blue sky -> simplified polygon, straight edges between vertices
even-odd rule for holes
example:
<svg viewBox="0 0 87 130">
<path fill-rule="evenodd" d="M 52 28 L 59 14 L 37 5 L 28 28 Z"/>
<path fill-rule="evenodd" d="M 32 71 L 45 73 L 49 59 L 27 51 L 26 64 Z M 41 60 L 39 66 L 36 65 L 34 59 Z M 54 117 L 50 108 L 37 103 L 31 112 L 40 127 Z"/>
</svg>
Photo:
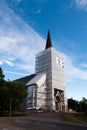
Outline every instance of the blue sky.
<svg viewBox="0 0 87 130">
<path fill-rule="evenodd" d="M 50 30 L 52 42 L 54 47 L 56 49 L 64 54 L 65 62 L 65 71 L 66 83 L 67 97 L 69 98 L 73 97 L 74 99 L 81 100 L 82 96 L 87 98 L 87 0 L 0 0 L 0 65 L 2 68 L 6 79 L 14 80 L 15 79 L 34 73 L 35 63 L 35 54 L 36 54 L 41 51 L 44 50 L 47 36 L 47 33 L 48 29 Z"/>
</svg>

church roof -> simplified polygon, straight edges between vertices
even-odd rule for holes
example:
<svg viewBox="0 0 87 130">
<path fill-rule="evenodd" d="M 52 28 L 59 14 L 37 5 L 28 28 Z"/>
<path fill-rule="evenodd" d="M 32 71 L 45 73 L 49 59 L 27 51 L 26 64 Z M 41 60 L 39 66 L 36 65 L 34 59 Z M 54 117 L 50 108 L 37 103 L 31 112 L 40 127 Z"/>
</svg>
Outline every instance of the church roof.
<svg viewBox="0 0 87 130">
<path fill-rule="evenodd" d="M 20 82 L 27 86 L 29 86 L 35 84 L 39 85 L 39 86 L 43 84 L 44 84 L 44 83 L 46 79 L 46 74 L 43 73 L 39 74 L 34 74 L 24 77 L 21 78 L 14 81 Z"/>
<path fill-rule="evenodd" d="M 52 47 L 51 36 L 50 35 L 50 31 L 48 29 L 47 41 L 46 40 L 46 45 L 45 49 L 47 49 L 51 47 Z"/>
<path fill-rule="evenodd" d="M 28 82 L 37 75 L 35 74 L 30 75 L 25 77 L 23 77 L 14 81 L 20 82 L 26 85 L 27 83 Z"/>
<path fill-rule="evenodd" d="M 25 85 L 30 86 L 34 84 L 37 84 L 39 86 L 43 85 L 45 83 L 46 79 L 46 74 L 44 73 L 40 73 L 38 74 L 31 79 L 31 80 Z"/>
</svg>

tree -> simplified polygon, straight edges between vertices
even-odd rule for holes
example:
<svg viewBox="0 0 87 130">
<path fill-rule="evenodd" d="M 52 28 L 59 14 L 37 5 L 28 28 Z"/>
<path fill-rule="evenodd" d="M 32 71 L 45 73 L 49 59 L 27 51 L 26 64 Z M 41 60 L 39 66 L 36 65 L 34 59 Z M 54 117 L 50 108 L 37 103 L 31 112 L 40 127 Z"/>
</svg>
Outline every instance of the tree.
<svg viewBox="0 0 87 130">
<path fill-rule="evenodd" d="M 69 99 L 68 100 L 68 105 L 69 109 L 71 109 L 75 111 L 77 111 L 78 105 L 78 101 L 77 101 L 72 98 L 71 98 Z"/>
<path fill-rule="evenodd" d="M 81 101 L 86 104 L 87 104 L 87 100 L 84 96 Z"/>
<path fill-rule="evenodd" d="M 83 112 L 87 112 L 87 100 L 84 96 L 80 102 L 81 111 Z"/>
<path fill-rule="evenodd" d="M 9 94 L 9 101 L 11 99 L 12 106 L 12 110 L 19 110 L 20 108 L 23 104 L 26 98 L 27 94 L 27 90 L 24 84 L 23 84 L 19 82 L 11 81 L 13 82 L 8 82 Z"/>
<path fill-rule="evenodd" d="M 6 83 L 4 79 L 4 75 L 1 67 L 0 68 L 0 115 L 2 115 L 3 111 L 4 106 L 5 108 L 5 94 L 7 94 L 6 90 L 5 86 L 6 88 Z"/>
<path fill-rule="evenodd" d="M 1 66 L 0 68 L 0 88 L 3 84 L 4 80 L 4 76 Z"/>
<path fill-rule="evenodd" d="M 81 101 L 77 101 L 72 98 L 68 99 L 68 105 L 69 109 L 73 109 L 74 111 L 81 112 L 87 112 L 87 100 L 84 96 Z"/>
<path fill-rule="evenodd" d="M 2 70 L 0 67 L 0 115 L 3 115 L 4 111 L 10 111 L 10 117 L 11 115 L 11 110 L 19 110 L 22 106 L 26 98 L 27 94 L 27 90 L 24 84 L 18 82 L 12 81 L 5 81 L 4 79 L 4 75 Z"/>
<path fill-rule="evenodd" d="M 1 67 L 0 68 L 0 80 L 3 80 L 4 79 L 4 75 Z"/>
<path fill-rule="evenodd" d="M 18 82 L 12 81 L 13 82 L 9 81 L 7 82 L 8 92 L 8 102 L 7 100 L 8 104 L 8 107 L 9 105 L 8 109 L 10 117 L 11 117 L 11 112 L 14 110 L 20 110 L 18 109 L 22 108 L 22 106 L 26 98 L 27 94 L 27 90 L 24 84 Z"/>
</svg>

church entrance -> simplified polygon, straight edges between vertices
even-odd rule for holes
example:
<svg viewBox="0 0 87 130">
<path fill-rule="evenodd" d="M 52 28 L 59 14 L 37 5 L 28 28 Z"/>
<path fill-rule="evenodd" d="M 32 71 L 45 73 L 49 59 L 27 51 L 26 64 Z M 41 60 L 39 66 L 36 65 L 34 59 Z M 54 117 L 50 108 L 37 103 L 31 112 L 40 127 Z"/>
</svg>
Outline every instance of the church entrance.
<svg viewBox="0 0 87 130">
<path fill-rule="evenodd" d="M 62 111 L 62 105 L 61 101 L 60 96 L 56 96 L 55 99 L 55 110 L 60 111 Z"/>
<path fill-rule="evenodd" d="M 56 89 L 54 89 L 54 93 L 55 101 L 55 110 L 58 111 L 63 111 L 63 91 Z"/>
<path fill-rule="evenodd" d="M 55 101 L 55 110 L 58 110 L 58 102 Z"/>
</svg>

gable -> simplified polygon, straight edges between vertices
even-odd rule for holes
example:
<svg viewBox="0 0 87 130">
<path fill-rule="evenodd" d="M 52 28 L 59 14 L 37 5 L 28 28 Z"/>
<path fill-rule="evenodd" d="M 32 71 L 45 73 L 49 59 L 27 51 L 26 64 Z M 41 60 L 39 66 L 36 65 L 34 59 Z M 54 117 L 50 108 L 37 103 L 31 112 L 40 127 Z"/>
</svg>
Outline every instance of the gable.
<svg viewBox="0 0 87 130">
<path fill-rule="evenodd" d="M 38 84 L 36 85 L 40 86 L 44 84 L 46 80 L 46 74 L 45 73 L 41 73 L 40 75 L 40 73 L 36 75 L 25 85 L 29 86 L 34 84 Z"/>
<path fill-rule="evenodd" d="M 36 74 L 34 74 L 24 77 L 20 78 L 14 81 L 20 82 L 26 85 L 30 80 L 36 76 Z"/>
</svg>

